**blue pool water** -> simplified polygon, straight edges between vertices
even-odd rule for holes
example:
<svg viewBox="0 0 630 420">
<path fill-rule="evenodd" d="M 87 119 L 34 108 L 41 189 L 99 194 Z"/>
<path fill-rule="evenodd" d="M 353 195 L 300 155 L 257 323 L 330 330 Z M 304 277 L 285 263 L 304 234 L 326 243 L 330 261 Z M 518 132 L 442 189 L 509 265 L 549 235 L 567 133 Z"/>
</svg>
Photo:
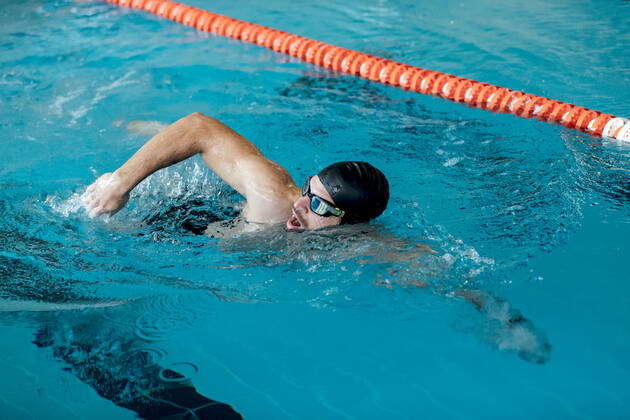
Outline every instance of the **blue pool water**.
<svg viewBox="0 0 630 420">
<path fill-rule="evenodd" d="M 0 419 L 53 418 L 124 419 L 190 401 L 218 417 L 219 400 L 249 419 L 428 418 L 617 419 L 630 414 L 630 251 L 630 146 L 539 122 L 482 111 L 315 68 L 259 47 L 207 34 L 147 14 L 95 1 L 7 1 L 0 8 L 0 124 L 2 128 L 0 177 Z M 189 0 L 191 5 L 403 62 L 553 98 L 625 117 L 629 117 L 630 69 L 627 1 L 432 2 L 318 2 Z M 150 136 L 126 130 L 131 121 L 171 122 L 196 110 L 220 119 L 257 144 L 266 155 L 286 167 L 298 183 L 334 160 L 368 160 L 389 175 L 392 197 L 386 213 L 368 227 L 288 235 L 281 228 L 221 241 L 192 233 L 208 221 L 232 217 L 240 198 L 195 158 L 153 175 L 136 189 L 127 208 L 109 220 L 89 220 L 80 205 L 80 195 L 97 176 L 122 164 Z M 488 304 L 480 311 L 458 294 L 463 290 L 483 294 Z"/>
</svg>

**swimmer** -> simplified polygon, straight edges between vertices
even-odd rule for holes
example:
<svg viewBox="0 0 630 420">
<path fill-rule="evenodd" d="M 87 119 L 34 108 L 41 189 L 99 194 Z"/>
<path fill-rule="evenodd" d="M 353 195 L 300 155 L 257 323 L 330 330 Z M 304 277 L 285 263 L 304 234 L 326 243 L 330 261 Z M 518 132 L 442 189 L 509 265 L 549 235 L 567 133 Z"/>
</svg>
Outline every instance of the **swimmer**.
<svg viewBox="0 0 630 420">
<path fill-rule="evenodd" d="M 388 181 L 382 172 L 367 162 L 349 161 L 335 163 L 326 167 L 317 174 L 307 178 L 301 188 L 297 186 L 285 168 L 265 157 L 252 143 L 218 120 L 200 113 L 193 113 L 168 126 L 154 136 L 116 171 L 102 175 L 87 189 L 84 202 L 90 217 L 116 214 L 127 202 L 131 191 L 144 179 L 158 170 L 179 162 L 199 153 L 207 166 L 247 200 L 242 213 L 242 220 L 252 229 L 272 225 L 283 224 L 289 231 L 313 230 L 341 224 L 352 224 L 366 222 L 381 215 L 387 206 L 389 195 Z"/>
<path fill-rule="evenodd" d="M 284 225 L 288 231 L 314 230 L 344 224 L 353 224 L 366 222 L 383 214 L 389 199 L 389 184 L 384 174 L 368 162 L 339 162 L 328 166 L 315 175 L 307 177 L 301 189 L 297 186 L 285 168 L 267 158 L 249 141 L 218 120 L 199 113 L 193 113 L 164 128 L 155 135 L 116 171 L 102 175 L 85 192 L 85 205 L 90 217 L 115 214 L 127 203 L 130 193 L 140 182 L 153 173 L 199 153 L 207 166 L 247 200 L 240 218 L 227 222 L 215 222 L 205 230 L 208 236 L 224 237 L 273 225 Z M 464 297 L 490 318 L 498 322 L 501 334 L 500 348 L 516 349 L 524 360 L 544 364 L 548 359 L 551 348 L 544 335 L 536 330 L 531 323 L 508 305 L 486 293 L 474 290 L 457 290 L 453 297 Z M 410 246 L 399 243 L 381 232 L 376 232 L 377 249 L 362 247 L 362 253 L 385 259 L 389 262 L 411 260 L 434 251 L 425 246 Z M 405 285 L 425 289 L 430 285 L 422 279 L 405 279 Z M 136 124 L 131 129 L 146 133 L 145 126 Z M 390 287 L 391 282 L 383 280 L 375 284 Z M 390 251 L 388 243 L 394 245 Z M 154 128 L 160 125 L 152 122 Z"/>
</svg>

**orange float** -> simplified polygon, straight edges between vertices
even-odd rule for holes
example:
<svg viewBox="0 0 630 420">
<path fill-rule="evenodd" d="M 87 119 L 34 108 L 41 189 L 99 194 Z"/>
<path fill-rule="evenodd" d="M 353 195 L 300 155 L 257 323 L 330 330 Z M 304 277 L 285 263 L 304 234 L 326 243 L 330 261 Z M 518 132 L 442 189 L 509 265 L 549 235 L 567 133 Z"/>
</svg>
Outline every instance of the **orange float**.
<svg viewBox="0 0 630 420">
<path fill-rule="evenodd" d="M 297 35 L 235 19 L 168 0 L 103 0 L 122 6 L 143 10 L 197 29 L 255 44 L 299 58 L 314 65 L 362 77 L 374 81 L 408 90 L 442 97 L 453 101 L 496 112 L 510 113 L 525 118 L 536 118 L 598 136 L 630 141 L 630 120 L 612 115 L 539 96 L 528 94 L 444 73 L 421 68 L 324 43 Z"/>
</svg>

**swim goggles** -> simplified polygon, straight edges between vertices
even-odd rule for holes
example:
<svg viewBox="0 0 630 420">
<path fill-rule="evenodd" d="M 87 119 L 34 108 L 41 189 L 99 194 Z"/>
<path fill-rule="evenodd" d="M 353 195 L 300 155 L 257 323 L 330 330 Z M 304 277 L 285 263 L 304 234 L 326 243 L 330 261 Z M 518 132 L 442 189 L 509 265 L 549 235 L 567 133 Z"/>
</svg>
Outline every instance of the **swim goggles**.
<svg viewBox="0 0 630 420">
<path fill-rule="evenodd" d="M 332 204 L 328 201 L 316 195 L 311 193 L 310 188 L 310 181 L 312 177 L 308 177 L 303 187 L 301 192 L 302 196 L 308 196 L 310 200 L 310 209 L 315 213 L 323 217 L 328 217 L 332 216 L 339 217 L 344 217 L 345 212 Z"/>
</svg>

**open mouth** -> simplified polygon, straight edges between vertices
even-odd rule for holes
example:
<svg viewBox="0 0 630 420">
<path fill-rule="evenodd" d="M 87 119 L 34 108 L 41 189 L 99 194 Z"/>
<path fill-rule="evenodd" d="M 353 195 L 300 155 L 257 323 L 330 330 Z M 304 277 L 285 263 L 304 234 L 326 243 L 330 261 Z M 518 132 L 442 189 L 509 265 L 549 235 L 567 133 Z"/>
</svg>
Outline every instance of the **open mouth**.
<svg viewBox="0 0 630 420">
<path fill-rule="evenodd" d="M 292 213 L 292 214 L 288 220 L 287 219 L 286 227 L 288 230 L 303 229 L 303 228 L 302 224 L 298 218 L 295 214 L 296 213 Z"/>
</svg>

